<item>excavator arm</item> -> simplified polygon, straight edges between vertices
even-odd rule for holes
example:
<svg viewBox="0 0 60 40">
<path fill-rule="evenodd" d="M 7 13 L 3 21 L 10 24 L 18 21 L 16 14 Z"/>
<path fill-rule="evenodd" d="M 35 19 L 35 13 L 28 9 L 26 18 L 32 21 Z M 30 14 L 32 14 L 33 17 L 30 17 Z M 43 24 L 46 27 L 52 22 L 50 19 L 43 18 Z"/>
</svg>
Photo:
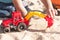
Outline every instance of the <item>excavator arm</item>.
<svg viewBox="0 0 60 40">
<path fill-rule="evenodd" d="M 38 11 L 32 11 L 28 12 L 28 13 L 25 17 L 26 20 L 28 20 L 33 16 L 35 15 L 41 18 L 45 18 L 47 16 L 43 13 Z"/>
<path fill-rule="evenodd" d="M 51 27 L 53 25 L 53 21 L 52 17 L 49 16 L 44 14 L 44 13 L 37 11 L 30 11 L 25 17 L 25 19 L 29 21 L 31 17 L 35 15 L 41 18 L 43 18 L 48 22 L 48 26 L 46 27 Z"/>
</svg>

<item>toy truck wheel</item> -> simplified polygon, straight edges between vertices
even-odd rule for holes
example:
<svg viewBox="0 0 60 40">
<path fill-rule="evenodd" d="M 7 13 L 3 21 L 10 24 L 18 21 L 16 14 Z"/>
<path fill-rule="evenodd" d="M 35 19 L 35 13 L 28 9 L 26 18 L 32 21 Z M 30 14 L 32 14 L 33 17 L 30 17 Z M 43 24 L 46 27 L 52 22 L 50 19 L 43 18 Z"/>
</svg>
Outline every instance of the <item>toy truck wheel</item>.
<svg viewBox="0 0 60 40">
<path fill-rule="evenodd" d="M 4 28 L 4 33 L 10 32 L 10 28 L 8 27 L 6 28 Z"/>
<path fill-rule="evenodd" d="M 23 30 L 27 29 L 27 27 L 25 23 L 20 23 L 17 28 L 18 31 L 20 32 L 21 31 L 25 31 Z"/>
<path fill-rule="evenodd" d="M 0 32 L 3 33 L 3 27 L 4 26 L 0 25 Z"/>
</svg>

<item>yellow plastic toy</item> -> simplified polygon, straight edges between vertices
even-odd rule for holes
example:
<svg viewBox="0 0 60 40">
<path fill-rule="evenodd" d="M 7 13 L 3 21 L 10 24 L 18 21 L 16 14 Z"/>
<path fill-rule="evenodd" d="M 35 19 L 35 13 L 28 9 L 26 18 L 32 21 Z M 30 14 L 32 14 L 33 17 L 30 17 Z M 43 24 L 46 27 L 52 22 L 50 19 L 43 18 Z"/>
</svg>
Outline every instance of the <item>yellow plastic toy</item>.
<svg viewBox="0 0 60 40">
<path fill-rule="evenodd" d="M 26 20 L 29 20 L 31 17 L 36 15 L 37 16 L 40 18 L 44 18 L 48 23 L 48 27 L 51 27 L 53 24 L 53 20 L 51 16 L 48 16 L 48 15 L 38 11 L 32 11 L 28 12 L 28 13 L 25 17 Z"/>
<path fill-rule="evenodd" d="M 41 18 L 45 18 L 47 16 L 43 13 L 38 11 L 32 11 L 28 12 L 28 13 L 25 17 L 26 20 L 28 20 L 33 16 L 35 15 L 40 17 Z"/>
</svg>

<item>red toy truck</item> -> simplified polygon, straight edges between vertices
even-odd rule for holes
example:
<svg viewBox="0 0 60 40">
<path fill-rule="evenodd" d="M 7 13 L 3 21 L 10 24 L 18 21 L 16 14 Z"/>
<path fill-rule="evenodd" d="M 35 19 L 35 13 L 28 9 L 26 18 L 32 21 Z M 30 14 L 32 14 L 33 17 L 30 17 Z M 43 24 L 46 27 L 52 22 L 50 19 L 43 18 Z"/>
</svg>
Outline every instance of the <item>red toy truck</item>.
<svg viewBox="0 0 60 40">
<path fill-rule="evenodd" d="M 12 27 L 13 28 L 16 30 L 21 31 L 22 31 L 28 28 L 30 18 L 35 15 L 40 17 L 41 18 L 47 19 L 45 20 L 48 22 L 48 26 L 46 27 L 48 27 L 52 26 L 53 22 L 53 19 L 47 15 L 43 14 L 42 12 L 36 11 L 32 11 L 27 14 L 24 18 L 22 17 L 21 12 L 17 11 L 13 12 L 12 13 L 12 17 L 5 20 L 3 20 L 2 24 L 1 24 L 4 32 L 10 32 Z"/>
<path fill-rule="evenodd" d="M 29 24 L 27 20 L 26 20 L 22 17 L 21 12 L 15 11 L 16 12 L 12 12 L 12 17 L 5 20 L 3 20 L 2 24 L 1 24 L 3 28 L 3 31 L 6 32 L 10 32 L 10 29 L 13 28 L 16 30 L 17 29 L 19 31 L 21 31 L 27 28 L 28 24 Z"/>
</svg>

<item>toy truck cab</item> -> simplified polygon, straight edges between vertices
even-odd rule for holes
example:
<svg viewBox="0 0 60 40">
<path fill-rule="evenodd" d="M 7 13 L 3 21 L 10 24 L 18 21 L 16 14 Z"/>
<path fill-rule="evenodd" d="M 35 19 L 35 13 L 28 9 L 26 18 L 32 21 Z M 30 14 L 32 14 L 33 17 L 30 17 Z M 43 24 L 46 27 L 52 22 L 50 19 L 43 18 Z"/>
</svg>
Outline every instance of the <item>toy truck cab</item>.
<svg viewBox="0 0 60 40">
<path fill-rule="evenodd" d="M 28 21 L 22 17 L 21 12 L 15 11 L 16 12 L 12 12 L 12 17 L 5 20 L 4 19 L 2 23 L 4 31 L 5 32 L 10 32 L 10 29 L 13 28 L 16 30 L 21 31 L 27 28 L 28 24 Z"/>
</svg>

